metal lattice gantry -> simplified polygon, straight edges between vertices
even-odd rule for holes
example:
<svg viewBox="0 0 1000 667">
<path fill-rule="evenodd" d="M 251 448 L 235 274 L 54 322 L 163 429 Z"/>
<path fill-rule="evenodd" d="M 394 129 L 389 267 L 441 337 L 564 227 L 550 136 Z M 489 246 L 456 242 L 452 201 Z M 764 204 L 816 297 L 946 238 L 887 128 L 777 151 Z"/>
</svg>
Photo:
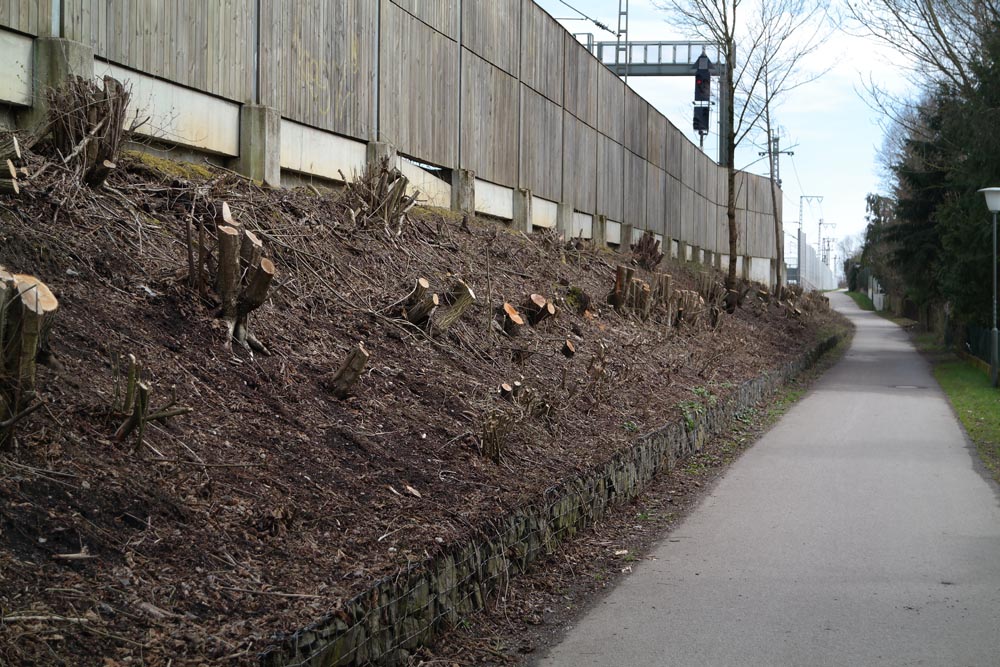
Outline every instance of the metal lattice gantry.
<svg viewBox="0 0 1000 667">
<path fill-rule="evenodd" d="M 628 50 L 627 57 L 618 53 L 619 43 L 614 41 L 595 41 L 587 45 L 598 60 L 611 69 L 619 76 L 689 76 L 693 74 L 695 65 L 702 52 L 706 53 L 713 64 L 713 75 L 720 75 L 725 68 L 724 55 L 717 44 L 704 41 L 637 41 L 625 42 L 620 46 Z"/>
<path fill-rule="evenodd" d="M 726 71 L 725 53 L 718 44 L 706 41 L 627 41 L 620 39 L 616 41 L 596 41 L 588 40 L 583 43 L 601 63 L 626 80 L 630 76 L 660 77 L 691 76 L 695 75 L 697 60 L 704 52 L 711 62 L 710 71 L 713 77 L 721 77 Z M 718 105 L 719 112 L 719 165 L 727 166 L 725 142 L 729 130 L 728 119 L 725 114 L 727 91 L 725 85 L 720 85 Z M 627 31 L 627 17 L 625 27 Z"/>
</svg>

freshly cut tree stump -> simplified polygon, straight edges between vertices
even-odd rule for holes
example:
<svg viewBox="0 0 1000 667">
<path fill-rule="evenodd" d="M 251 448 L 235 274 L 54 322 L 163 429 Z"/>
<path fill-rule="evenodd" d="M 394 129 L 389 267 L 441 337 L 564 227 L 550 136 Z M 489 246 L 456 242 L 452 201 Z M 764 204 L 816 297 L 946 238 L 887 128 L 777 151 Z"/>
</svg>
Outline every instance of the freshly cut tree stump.
<svg viewBox="0 0 1000 667">
<path fill-rule="evenodd" d="M 240 249 L 240 258 L 243 271 L 249 271 L 255 268 L 260 262 L 263 252 L 263 244 L 255 234 L 244 228 Z"/>
<path fill-rule="evenodd" d="M 276 268 L 271 260 L 264 258 L 260 258 L 257 268 L 249 282 L 239 296 L 236 306 L 236 319 L 232 337 L 242 345 L 248 346 L 253 350 L 269 357 L 270 352 L 249 330 L 248 322 L 250 313 L 258 309 L 266 300 L 268 291 L 276 273 Z"/>
<path fill-rule="evenodd" d="M 362 343 L 358 343 L 349 353 L 338 371 L 333 378 L 329 386 L 333 394 L 342 400 L 350 395 L 351 389 L 361 375 L 370 357 L 370 353 L 365 349 Z"/>
<path fill-rule="evenodd" d="M 413 289 L 406 299 L 405 304 L 408 309 L 421 303 L 430 287 L 430 283 L 427 279 L 420 277 L 416 281 Z"/>
<path fill-rule="evenodd" d="M 521 316 L 516 307 L 509 303 L 505 302 L 501 309 L 503 317 L 503 330 L 508 336 L 513 337 L 519 333 L 524 324 L 524 320 Z"/>
<path fill-rule="evenodd" d="M 553 303 L 545 297 L 539 294 L 531 294 L 526 301 L 524 307 L 527 315 L 528 321 L 531 326 L 536 326 L 546 319 L 556 314 L 556 309 Z"/>
<path fill-rule="evenodd" d="M 437 294 L 423 294 L 421 301 L 406 311 L 406 319 L 412 324 L 416 326 L 422 326 L 428 322 L 430 318 L 439 306 L 440 300 Z"/>
<path fill-rule="evenodd" d="M 47 348 L 47 339 L 58 304 L 58 300 L 46 285 L 33 276 L 21 274 L 13 274 L 0 267 L 0 449 L 6 448 L 13 439 L 13 427 L 17 422 L 36 408 L 36 372 L 39 355 Z"/>
<path fill-rule="evenodd" d="M 460 318 L 464 311 L 476 302 L 476 296 L 472 289 L 463 281 L 459 279 L 455 283 L 450 291 L 446 296 L 446 302 L 449 306 L 434 322 L 435 327 L 442 331 L 446 330 Z"/>
<path fill-rule="evenodd" d="M 575 355 L 576 351 L 574 344 L 568 339 L 564 343 L 561 352 L 567 359 L 571 358 Z"/>
<path fill-rule="evenodd" d="M 509 383 L 502 383 L 498 388 L 498 392 L 501 398 L 508 401 L 513 400 L 513 385 Z"/>
</svg>

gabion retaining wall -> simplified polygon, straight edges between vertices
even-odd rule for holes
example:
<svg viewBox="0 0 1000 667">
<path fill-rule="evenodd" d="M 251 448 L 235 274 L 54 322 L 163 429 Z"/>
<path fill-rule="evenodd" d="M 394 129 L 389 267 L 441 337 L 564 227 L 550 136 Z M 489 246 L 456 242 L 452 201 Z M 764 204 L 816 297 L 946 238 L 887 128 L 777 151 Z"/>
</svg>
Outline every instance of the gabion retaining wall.
<svg viewBox="0 0 1000 667">
<path fill-rule="evenodd" d="M 753 407 L 807 368 L 840 341 L 833 335 L 799 358 L 776 371 L 743 383 L 732 396 L 681 422 L 671 423 L 638 439 L 635 445 L 583 476 L 568 480 L 546 490 L 542 497 L 483 527 L 475 537 L 425 562 L 381 580 L 331 614 L 285 638 L 261 655 L 262 667 L 327 667 L 372 664 L 390 666 L 404 663 L 411 650 L 429 642 L 444 629 L 458 622 L 465 615 L 483 608 L 487 598 L 502 588 L 511 576 L 524 571 L 536 559 L 553 551 L 559 543 L 601 518 L 610 506 L 632 499 L 660 472 L 671 469 L 677 461 L 701 449 L 708 436 L 726 429 L 740 411 Z"/>
</svg>

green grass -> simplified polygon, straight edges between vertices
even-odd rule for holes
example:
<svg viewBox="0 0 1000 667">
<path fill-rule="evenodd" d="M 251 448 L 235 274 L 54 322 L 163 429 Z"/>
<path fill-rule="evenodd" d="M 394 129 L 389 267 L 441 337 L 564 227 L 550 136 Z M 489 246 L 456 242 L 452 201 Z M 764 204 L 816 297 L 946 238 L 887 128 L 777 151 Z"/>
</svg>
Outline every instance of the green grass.
<svg viewBox="0 0 1000 667">
<path fill-rule="evenodd" d="M 845 293 L 853 299 L 860 309 L 868 311 L 874 311 L 875 309 L 874 305 L 871 300 L 865 293 L 849 291 Z"/>
<path fill-rule="evenodd" d="M 996 481 L 1000 482 L 1000 390 L 991 387 L 989 377 L 980 370 L 960 360 L 948 360 L 934 366 L 934 375 L 952 403 L 954 409 L 976 447 L 981 459 Z"/>
</svg>

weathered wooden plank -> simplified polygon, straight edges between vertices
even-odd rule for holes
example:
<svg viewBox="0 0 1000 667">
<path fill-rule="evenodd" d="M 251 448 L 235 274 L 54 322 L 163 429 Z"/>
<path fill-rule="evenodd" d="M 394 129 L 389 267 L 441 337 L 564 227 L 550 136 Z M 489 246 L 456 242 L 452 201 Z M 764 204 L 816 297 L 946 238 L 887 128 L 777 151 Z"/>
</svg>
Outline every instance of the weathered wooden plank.
<svg viewBox="0 0 1000 667">
<path fill-rule="evenodd" d="M 565 81 L 564 94 L 564 107 L 577 118 L 595 129 L 598 123 L 598 77 L 601 70 L 606 68 L 570 34 L 563 31 Z"/>
<path fill-rule="evenodd" d="M 191 0 L 64 0 L 64 37 L 93 46 L 97 56 L 117 64 L 239 102 L 250 101 L 253 45 L 246 36 L 252 34 L 253 6 L 256 0 L 229 0 L 226 4 L 227 12 L 220 11 L 220 4 Z M 39 11 L 38 23 L 49 20 L 48 12 Z M 170 18 L 175 11 L 179 20 Z M 194 48 L 177 48 L 185 44 Z"/>
<path fill-rule="evenodd" d="M 624 196 L 624 223 L 633 225 L 635 229 L 646 229 L 646 213 L 647 161 L 643 158 L 625 149 L 624 156 L 625 165 Z"/>
<path fill-rule="evenodd" d="M 666 236 L 675 239 L 679 239 L 682 232 L 681 216 L 682 200 L 682 191 L 683 187 L 678 179 L 672 175 L 668 173 L 667 178 L 666 221 Z"/>
<path fill-rule="evenodd" d="M 647 141 L 647 159 L 654 165 L 663 170 L 667 169 L 667 155 L 668 131 L 673 129 L 665 117 L 654 109 L 650 108 L 648 114 Z"/>
<path fill-rule="evenodd" d="M 491 0 L 487 2 L 461 2 L 462 22 L 462 45 L 489 62 L 515 77 L 519 76 L 520 31 L 521 0 Z"/>
<path fill-rule="evenodd" d="M 624 83 L 608 68 L 601 66 L 599 70 L 597 95 L 598 99 L 598 116 L 597 129 L 603 134 L 622 144 L 625 144 L 625 111 L 624 107 L 625 89 Z"/>
<path fill-rule="evenodd" d="M 459 0 L 392 0 L 393 3 L 439 32 L 457 41 L 459 25 Z"/>
<path fill-rule="evenodd" d="M 624 150 L 622 146 L 604 135 L 598 135 L 597 140 L 597 213 L 621 223 L 624 219 L 623 197 L 624 193 Z"/>
<path fill-rule="evenodd" d="M 562 137 L 563 110 L 558 104 L 551 101 L 522 84 L 521 91 L 520 183 L 519 187 L 531 190 L 535 195 L 557 202 L 562 195 Z"/>
<path fill-rule="evenodd" d="M 375 69 L 375 42 L 378 6 L 369 0 L 348 0 L 344 2 L 329 3 L 322 0 L 301 0 L 291 3 L 268 0 L 261 3 L 261 53 L 260 94 L 262 103 L 281 110 L 283 116 L 304 124 L 365 140 L 373 138 L 372 118 L 375 93 L 372 85 Z M 240 75 L 252 77 L 252 62 L 244 62 L 249 71 Z M 388 41 L 398 41 L 399 35 L 388 34 Z"/>
<path fill-rule="evenodd" d="M 563 200 L 582 212 L 593 213 L 596 207 L 597 156 L 597 132 L 566 111 L 563 119 L 564 142 L 563 165 Z"/>
<path fill-rule="evenodd" d="M 478 178 L 510 187 L 516 186 L 518 177 L 518 80 L 470 51 L 465 50 L 462 59 L 462 110 L 460 160 L 461 167 L 475 172 Z"/>
<path fill-rule="evenodd" d="M 624 90 L 625 100 L 624 117 L 624 143 L 626 148 L 640 157 L 647 158 L 648 134 L 650 110 L 650 105 L 632 89 L 626 86 Z"/>
<path fill-rule="evenodd" d="M 565 73 L 564 30 L 555 20 L 531 0 L 524 0 L 522 7 L 521 28 L 521 49 L 520 77 L 522 82 L 557 104 L 562 104 Z"/>
<path fill-rule="evenodd" d="M 646 211 L 645 228 L 667 237 L 666 212 L 667 190 L 667 175 L 665 171 L 653 164 L 647 162 L 646 191 Z"/>
<path fill-rule="evenodd" d="M 379 139 L 395 145 L 403 153 L 429 163 L 450 168 L 458 165 L 459 113 L 459 44 L 390 3 L 384 2 L 381 23 L 379 109 L 380 118 Z"/>
</svg>

